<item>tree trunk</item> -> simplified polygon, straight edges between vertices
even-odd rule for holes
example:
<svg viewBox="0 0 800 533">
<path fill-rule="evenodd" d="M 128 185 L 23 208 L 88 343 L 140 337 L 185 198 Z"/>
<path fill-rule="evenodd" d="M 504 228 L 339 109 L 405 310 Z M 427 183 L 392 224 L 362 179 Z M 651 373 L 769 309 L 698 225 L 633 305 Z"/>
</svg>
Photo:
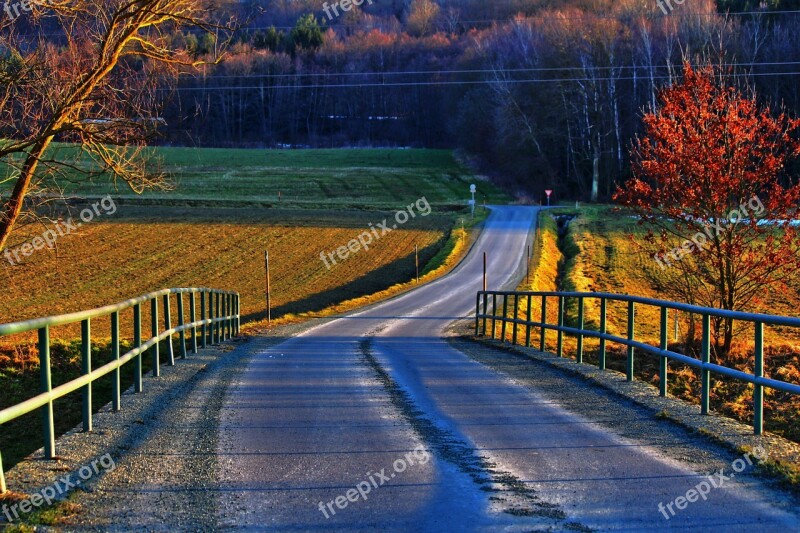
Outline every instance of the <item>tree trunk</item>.
<svg viewBox="0 0 800 533">
<path fill-rule="evenodd" d="M 32 148 L 26 159 L 26 161 L 9 199 L 6 204 L 0 217 L 0 251 L 4 248 L 13 229 L 22 211 L 24 201 L 29 189 L 40 159 L 53 138 L 47 137 L 38 141 Z"/>
<path fill-rule="evenodd" d="M 599 169 L 600 165 L 600 151 L 599 140 L 597 137 L 594 144 L 593 163 L 593 168 L 591 192 L 591 196 L 590 200 L 593 204 L 597 202 L 598 198 L 600 175 Z M 599 133 L 595 135 L 599 138 Z"/>
</svg>

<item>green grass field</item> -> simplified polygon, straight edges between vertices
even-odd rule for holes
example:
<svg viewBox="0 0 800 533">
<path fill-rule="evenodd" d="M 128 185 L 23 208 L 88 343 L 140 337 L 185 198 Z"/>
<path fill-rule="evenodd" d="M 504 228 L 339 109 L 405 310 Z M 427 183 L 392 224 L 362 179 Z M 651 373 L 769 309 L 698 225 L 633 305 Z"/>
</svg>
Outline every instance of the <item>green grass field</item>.
<svg viewBox="0 0 800 533">
<path fill-rule="evenodd" d="M 163 168 L 174 191 L 145 191 L 141 199 L 216 201 L 273 203 L 299 207 L 390 208 L 402 207 L 403 203 L 424 196 L 433 204 L 463 204 L 469 197 L 469 185 L 474 179 L 471 172 L 456 161 L 451 151 L 439 150 L 356 149 L 328 150 L 268 150 L 173 148 L 155 148 L 152 153 L 163 162 Z M 68 185 L 63 189 L 66 195 L 98 196 L 108 194 L 128 198 L 137 197 L 127 186 L 104 177 Z M 507 196 L 490 183 L 480 181 L 476 198 L 480 202 L 496 203 L 507 201 Z M 63 159 L 76 158 L 76 148 L 61 145 L 51 150 L 54 156 Z"/>
</svg>

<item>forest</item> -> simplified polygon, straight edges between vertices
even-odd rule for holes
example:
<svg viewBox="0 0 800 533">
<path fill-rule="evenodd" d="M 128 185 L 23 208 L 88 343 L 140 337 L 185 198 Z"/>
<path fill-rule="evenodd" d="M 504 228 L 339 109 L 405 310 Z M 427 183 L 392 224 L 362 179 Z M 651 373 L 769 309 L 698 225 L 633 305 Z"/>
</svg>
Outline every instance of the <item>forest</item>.
<svg viewBox="0 0 800 533">
<path fill-rule="evenodd" d="M 159 88 L 164 97 L 158 144 L 176 146 L 244 147 L 419 147 L 458 149 L 463 158 L 524 196 L 540 199 L 543 188 L 555 189 L 558 199 L 608 200 L 617 185 L 631 175 L 627 152 L 641 128 L 641 116 L 656 105 L 658 90 L 681 77 L 683 63 L 719 65 L 732 85 L 754 90 L 760 100 L 776 109 L 785 106 L 792 115 L 800 112 L 800 11 L 800 0 L 695 0 L 679 3 L 674 0 L 362 0 L 265 0 L 245 2 L 215 2 L 215 9 L 239 23 L 232 32 L 174 32 L 175 47 L 188 49 L 197 60 L 222 54 L 223 60 L 207 63 L 197 72 Z"/>
</svg>

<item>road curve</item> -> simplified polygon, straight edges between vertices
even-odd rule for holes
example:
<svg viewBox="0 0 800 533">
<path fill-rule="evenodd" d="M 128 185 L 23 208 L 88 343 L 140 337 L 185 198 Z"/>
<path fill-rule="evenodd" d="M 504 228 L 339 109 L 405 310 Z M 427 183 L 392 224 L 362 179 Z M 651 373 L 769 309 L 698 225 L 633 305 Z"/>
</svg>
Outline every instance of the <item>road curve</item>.
<svg viewBox="0 0 800 533">
<path fill-rule="evenodd" d="M 231 384 L 222 406 L 217 444 L 219 526 L 253 529 L 313 530 L 506 531 L 582 529 L 633 531 L 664 528 L 781 531 L 798 529 L 798 518 L 772 506 L 762 493 L 746 484 L 731 481 L 679 509 L 673 502 L 708 478 L 685 465 L 664 457 L 645 444 L 626 440 L 466 357 L 443 341 L 443 331 L 454 319 L 471 313 L 482 276 L 482 251 L 489 253 L 489 288 L 511 287 L 520 279 L 523 255 L 538 209 L 526 207 L 496 207 L 468 258 L 448 276 L 395 299 L 311 329 L 280 344 L 258 350 L 247 367 Z"/>
</svg>

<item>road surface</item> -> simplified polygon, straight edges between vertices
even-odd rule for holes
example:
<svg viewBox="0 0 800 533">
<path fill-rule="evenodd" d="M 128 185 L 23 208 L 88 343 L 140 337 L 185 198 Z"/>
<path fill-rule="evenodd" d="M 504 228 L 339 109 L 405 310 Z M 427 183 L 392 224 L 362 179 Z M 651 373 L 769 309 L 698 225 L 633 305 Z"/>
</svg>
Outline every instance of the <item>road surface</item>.
<svg viewBox="0 0 800 533">
<path fill-rule="evenodd" d="M 223 411 L 219 449 L 221 480 L 228 502 L 221 506 L 224 525 L 297 529 L 526 530 L 549 527 L 634 530 L 681 526 L 784 530 L 799 523 L 735 486 L 721 488 L 681 510 L 669 504 L 706 479 L 647 448 L 622 439 L 571 414 L 476 363 L 447 345 L 441 334 L 450 322 L 473 311 L 475 294 L 482 284 L 482 251 L 490 255 L 490 288 L 513 286 L 520 280 L 524 250 L 538 210 L 524 207 L 497 207 L 468 259 L 449 276 L 389 302 L 321 326 L 258 354 L 229 392 Z M 405 455 L 422 446 L 431 459 L 410 465 Z M 383 479 L 369 474 L 384 471 Z"/>
<path fill-rule="evenodd" d="M 91 492 L 76 499 L 86 509 L 74 523 L 99 529 L 196 530 L 241 528 L 256 531 L 514 531 L 708 529 L 719 526 L 727 531 L 790 531 L 800 529 L 797 517 L 779 508 L 758 482 L 727 479 L 734 470 L 726 468 L 721 479 L 661 453 L 646 439 L 623 438 L 602 425 L 567 410 L 535 390 L 479 364 L 451 347 L 442 335 L 450 323 L 473 312 L 475 293 L 482 284 L 482 251 L 489 254 L 489 284 L 492 289 L 514 286 L 521 278 L 524 252 L 538 209 L 527 207 L 496 207 L 468 258 L 450 275 L 390 301 L 322 324 L 279 343 L 257 338 L 227 355 L 228 361 L 243 361 L 243 367 L 212 384 L 198 384 L 186 400 L 162 410 L 159 428 L 144 435 Z"/>
</svg>

